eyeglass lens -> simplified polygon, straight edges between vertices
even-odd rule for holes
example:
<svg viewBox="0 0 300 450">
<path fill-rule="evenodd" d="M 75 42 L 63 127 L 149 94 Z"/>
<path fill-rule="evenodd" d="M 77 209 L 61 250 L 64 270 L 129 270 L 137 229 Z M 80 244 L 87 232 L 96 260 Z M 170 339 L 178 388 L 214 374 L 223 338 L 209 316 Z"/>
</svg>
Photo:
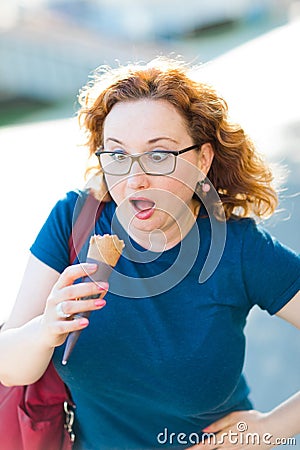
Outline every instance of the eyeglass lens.
<svg viewBox="0 0 300 450">
<path fill-rule="evenodd" d="M 108 174 L 119 175 L 128 174 L 134 161 L 137 160 L 144 171 L 149 174 L 167 174 L 172 173 L 175 167 L 175 154 L 164 152 L 148 152 L 137 156 L 131 155 L 127 155 L 120 153 L 109 153 L 104 152 L 99 155 L 101 165 L 104 171 Z"/>
</svg>

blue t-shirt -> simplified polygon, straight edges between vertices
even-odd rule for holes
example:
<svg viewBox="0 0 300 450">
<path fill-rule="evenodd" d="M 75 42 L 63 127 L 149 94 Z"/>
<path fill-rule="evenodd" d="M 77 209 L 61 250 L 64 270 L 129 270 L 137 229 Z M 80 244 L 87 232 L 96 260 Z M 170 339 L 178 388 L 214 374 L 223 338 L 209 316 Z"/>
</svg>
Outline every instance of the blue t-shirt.
<svg viewBox="0 0 300 450">
<path fill-rule="evenodd" d="M 245 349 L 245 339 L 243 331 L 249 311 L 255 303 L 273 315 L 280 310 L 300 289 L 300 257 L 279 243 L 250 219 L 232 219 L 226 222 L 226 242 L 219 264 L 205 282 L 198 281 L 209 251 L 213 226 L 206 214 L 200 214 L 195 225 L 181 243 L 160 254 L 145 250 L 127 236 L 115 215 L 116 204 L 108 202 L 95 226 L 95 234 L 115 233 L 125 241 L 126 248 L 110 278 L 110 291 L 106 296 L 107 304 L 105 308 L 91 314 L 88 328 L 83 330 L 67 365 L 60 365 L 64 346 L 56 349 L 53 359 L 58 372 L 70 388 L 76 404 L 76 418 L 77 448 L 87 450 L 185 448 L 197 443 L 203 428 L 232 411 L 252 408 L 248 398 L 249 390 L 242 373 Z M 38 258 L 60 273 L 70 264 L 68 242 L 71 232 L 73 211 L 80 192 L 70 192 L 55 206 L 30 250 Z"/>
</svg>

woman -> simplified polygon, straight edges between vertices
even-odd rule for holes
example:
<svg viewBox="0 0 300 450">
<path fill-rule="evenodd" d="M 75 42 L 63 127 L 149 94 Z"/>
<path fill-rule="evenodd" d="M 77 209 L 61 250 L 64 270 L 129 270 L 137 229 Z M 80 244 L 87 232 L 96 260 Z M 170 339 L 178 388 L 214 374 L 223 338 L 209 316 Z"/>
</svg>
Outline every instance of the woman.
<svg viewBox="0 0 300 450">
<path fill-rule="evenodd" d="M 32 383 L 41 376 L 52 358 L 59 373 L 70 388 L 76 404 L 76 449 L 151 449 L 164 447 L 183 448 L 245 448 L 245 442 L 234 441 L 232 433 L 240 431 L 239 424 L 245 421 L 249 433 L 258 433 L 260 448 L 269 448 L 275 437 L 289 437 L 299 433 L 300 396 L 296 395 L 273 411 L 262 413 L 254 410 L 248 398 L 249 389 L 242 374 L 245 344 L 243 330 L 248 312 L 256 304 L 300 328 L 300 258 L 256 225 L 253 217 L 260 218 L 274 213 L 277 202 L 270 170 L 257 154 L 252 143 L 241 128 L 228 120 L 226 103 L 209 86 L 194 80 L 190 69 L 180 62 L 157 58 L 152 63 L 95 72 L 94 83 L 81 90 L 79 119 L 87 132 L 90 154 L 99 164 L 92 184 L 96 194 L 107 202 L 95 226 L 95 234 L 115 233 L 125 241 L 125 249 L 111 277 L 106 300 L 79 300 L 83 297 L 102 293 L 109 286 L 78 282 L 87 273 L 92 276 L 96 267 L 82 263 L 69 266 L 68 240 L 72 230 L 72 215 L 81 192 L 69 192 L 54 208 L 31 248 L 31 254 L 15 307 L 1 334 L 0 345 L 1 357 L 0 380 L 7 385 Z M 84 329 L 66 366 L 61 365 L 63 344 L 71 331 Z M 89 320 L 69 317 L 86 310 L 94 311 Z M 255 439 L 248 448 L 258 447 Z"/>
</svg>

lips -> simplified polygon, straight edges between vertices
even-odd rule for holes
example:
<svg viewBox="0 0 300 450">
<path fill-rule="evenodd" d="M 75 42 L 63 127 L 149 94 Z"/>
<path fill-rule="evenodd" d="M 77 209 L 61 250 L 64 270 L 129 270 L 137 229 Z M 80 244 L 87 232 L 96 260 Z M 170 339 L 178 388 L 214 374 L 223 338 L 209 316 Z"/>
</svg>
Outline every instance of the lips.
<svg viewBox="0 0 300 450">
<path fill-rule="evenodd" d="M 149 199 L 140 197 L 134 197 L 136 198 L 131 198 L 130 201 L 133 206 L 133 207 L 136 212 L 135 216 L 140 219 L 144 220 L 150 218 L 154 212 L 155 204 L 155 202 Z"/>
</svg>

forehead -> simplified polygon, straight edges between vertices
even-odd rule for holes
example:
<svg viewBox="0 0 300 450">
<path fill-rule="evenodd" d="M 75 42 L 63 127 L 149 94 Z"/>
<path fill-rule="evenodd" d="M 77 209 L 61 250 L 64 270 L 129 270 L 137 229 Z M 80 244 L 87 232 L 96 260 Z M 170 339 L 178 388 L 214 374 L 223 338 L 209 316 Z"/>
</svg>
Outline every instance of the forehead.
<svg viewBox="0 0 300 450">
<path fill-rule="evenodd" d="M 120 134 L 143 133 L 149 138 L 153 138 L 152 134 L 156 135 L 158 133 L 163 135 L 170 134 L 175 138 L 187 133 L 188 131 L 183 117 L 175 107 L 169 102 L 165 100 L 142 99 L 139 100 L 120 102 L 114 105 L 104 122 L 104 138 L 113 137 L 117 138 Z M 114 136 L 111 136 L 112 132 Z"/>
</svg>

